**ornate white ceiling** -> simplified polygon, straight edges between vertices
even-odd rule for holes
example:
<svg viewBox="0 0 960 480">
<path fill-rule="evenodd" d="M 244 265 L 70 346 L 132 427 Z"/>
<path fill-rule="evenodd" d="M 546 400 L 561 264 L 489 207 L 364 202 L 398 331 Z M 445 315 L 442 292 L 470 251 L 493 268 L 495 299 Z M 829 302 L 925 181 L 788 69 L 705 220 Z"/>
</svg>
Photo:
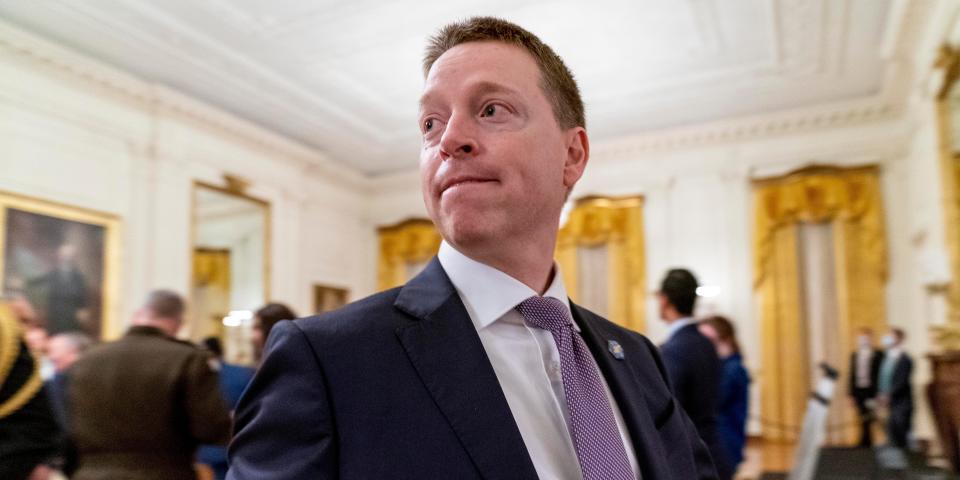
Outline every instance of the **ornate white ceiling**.
<svg viewBox="0 0 960 480">
<path fill-rule="evenodd" d="M 477 14 L 496 15 L 517 22 L 543 37 L 567 62 L 579 80 L 587 106 L 589 131 L 595 145 L 632 135 L 875 95 L 884 87 L 886 63 L 881 52 L 891 29 L 900 29 L 904 12 L 891 0 L 555 0 L 339 1 L 269 0 L 97 0 L 0 0 L 0 17 L 146 79 L 178 89 L 318 149 L 339 163 L 373 175 L 415 168 L 419 142 L 415 118 L 421 84 L 420 59 L 426 38 L 445 22 Z"/>
</svg>

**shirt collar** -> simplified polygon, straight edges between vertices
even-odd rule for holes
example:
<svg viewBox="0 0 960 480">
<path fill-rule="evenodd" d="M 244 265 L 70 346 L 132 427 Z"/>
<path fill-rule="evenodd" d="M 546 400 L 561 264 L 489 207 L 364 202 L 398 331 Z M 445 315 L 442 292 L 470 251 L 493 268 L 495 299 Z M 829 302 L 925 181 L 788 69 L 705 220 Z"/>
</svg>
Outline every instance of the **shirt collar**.
<svg viewBox="0 0 960 480">
<path fill-rule="evenodd" d="M 696 321 L 691 317 L 684 317 L 679 319 L 678 319 L 669 325 L 666 337 L 666 341 L 668 341 L 681 329 L 685 327 L 694 323 Z"/>
<path fill-rule="evenodd" d="M 459 294 L 477 330 L 485 328 L 497 320 L 526 299 L 538 295 L 536 291 L 500 270 L 473 260 L 443 241 L 438 252 L 438 260 Z M 554 274 L 552 282 L 543 296 L 556 298 L 570 309 L 569 301 L 559 266 L 554 263 Z M 574 321 L 574 329 L 579 329 Z"/>
</svg>

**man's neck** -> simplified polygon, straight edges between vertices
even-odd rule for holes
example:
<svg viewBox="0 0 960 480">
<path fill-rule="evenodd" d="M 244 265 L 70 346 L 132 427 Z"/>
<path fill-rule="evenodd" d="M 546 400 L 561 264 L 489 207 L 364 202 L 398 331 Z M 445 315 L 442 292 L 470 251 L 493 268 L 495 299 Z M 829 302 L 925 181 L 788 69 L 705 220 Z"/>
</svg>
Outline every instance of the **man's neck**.
<svg viewBox="0 0 960 480">
<path fill-rule="evenodd" d="M 464 255 L 476 261 L 497 269 L 524 284 L 541 295 L 547 290 L 553 280 L 554 270 L 554 262 L 553 257 L 556 239 L 556 231 L 546 241 L 530 241 L 514 247 L 509 247 L 506 241 L 490 248 L 467 248 L 451 243 L 454 248 Z"/>
<path fill-rule="evenodd" d="M 175 337 L 175 332 L 171 334 L 171 330 L 170 326 L 163 322 L 147 321 L 143 321 L 141 322 L 135 322 L 133 326 L 146 327 L 153 328 L 158 330 L 166 336 L 171 337 Z"/>
<path fill-rule="evenodd" d="M 684 316 L 679 314 L 671 313 L 667 313 L 663 318 L 664 323 L 668 325 L 668 326 L 673 324 L 678 321 L 690 318 L 689 316 Z"/>
</svg>

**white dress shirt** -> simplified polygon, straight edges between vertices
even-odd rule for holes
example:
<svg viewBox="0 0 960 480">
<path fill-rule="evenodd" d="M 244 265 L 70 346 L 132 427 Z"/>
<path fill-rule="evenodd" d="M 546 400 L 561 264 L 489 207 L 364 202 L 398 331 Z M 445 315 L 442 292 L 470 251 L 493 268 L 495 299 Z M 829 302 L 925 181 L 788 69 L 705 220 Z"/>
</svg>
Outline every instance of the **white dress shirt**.
<svg viewBox="0 0 960 480">
<path fill-rule="evenodd" d="M 482 344 L 489 358 L 538 475 L 542 479 L 582 479 L 575 449 L 568 428 L 568 413 L 563 388 L 559 353 L 552 335 L 549 331 L 527 325 L 523 317 L 514 307 L 528 298 L 539 294 L 523 283 L 496 269 L 468 258 L 443 241 L 438 254 L 438 259 L 457 291 L 478 333 Z M 631 441 L 618 407 L 602 374 L 598 370 L 634 475 L 638 478 L 639 469 Z M 559 269 L 555 264 L 553 281 L 543 296 L 558 298 L 569 308 L 569 302 Z M 580 330 L 574 322 L 574 330 Z"/>
<path fill-rule="evenodd" d="M 872 382 L 871 375 L 871 365 L 874 352 L 871 347 L 857 349 L 856 358 L 856 365 L 855 386 L 858 388 L 869 388 Z"/>
</svg>

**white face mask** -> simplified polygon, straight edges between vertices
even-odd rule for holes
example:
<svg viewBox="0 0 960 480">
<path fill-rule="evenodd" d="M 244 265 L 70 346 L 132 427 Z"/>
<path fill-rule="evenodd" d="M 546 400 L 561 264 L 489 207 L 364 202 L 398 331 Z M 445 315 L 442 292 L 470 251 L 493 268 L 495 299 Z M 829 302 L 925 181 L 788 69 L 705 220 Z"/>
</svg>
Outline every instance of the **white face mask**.
<svg viewBox="0 0 960 480">
<path fill-rule="evenodd" d="M 896 343 L 896 340 L 892 334 L 886 334 L 882 339 L 882 343 L 884 347 L 889 348 L 893 347 Z"/>
</svg>

